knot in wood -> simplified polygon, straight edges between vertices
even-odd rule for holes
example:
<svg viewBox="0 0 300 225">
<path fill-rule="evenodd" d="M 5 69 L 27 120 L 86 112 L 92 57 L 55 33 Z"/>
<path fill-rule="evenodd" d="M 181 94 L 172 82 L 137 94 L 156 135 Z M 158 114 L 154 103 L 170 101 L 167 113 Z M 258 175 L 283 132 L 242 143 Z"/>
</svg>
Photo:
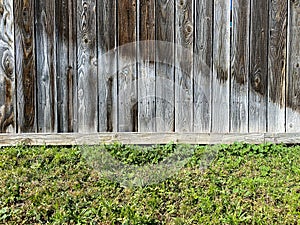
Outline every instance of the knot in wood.
<svg viewBox="0 0 300 225">
<path fill-rule="evenodd" d="M 252 77 L 251 81 L 251 85 L 254 90 L 262 95 L 264 95 L 265 92 L 262 80 L 262 77 L 260 71 L 257 71 Z"/>
<path fill-rule="evenodd" d="M 132 1 L 132 7 L 135 8 L 136 6 L 136 1 Z"/>
<path fill-rule="evenodd" d="M 23 11 L 22 16 L 23 14 L 23 18 L 26 22 L 28 20 L 27 16 L 28 18 L 28 8 L 24 7 L 22 13 Z"/>
<path fill-rule="evenodd" d="M 254 83 L 255 87 L 258 87 L 260 85 L 261 81 L 260 75 L 256 74 L 254 78 Z"/>
<path fill-rule="evenodd" d="M 13 63 L 12 63 L 10 58 L 8 56 L 5 61 L 4 67 L 5 67 L 6 74 L 11 80 L 13 73 Z"/>
<path fill-rule="evenodd" d="M 87 2 L 83 2 L 82 6 L 84 11 L 86 12 L 88 10 L 88 6 L 89 7 Z"/>
<path fill-rule="evenodd" d="M 193 30 L 193 29 L 192 25 L 188 24 L 187 23 L 185 30 L 187 34 L 191 34 Z"/>
</svg>

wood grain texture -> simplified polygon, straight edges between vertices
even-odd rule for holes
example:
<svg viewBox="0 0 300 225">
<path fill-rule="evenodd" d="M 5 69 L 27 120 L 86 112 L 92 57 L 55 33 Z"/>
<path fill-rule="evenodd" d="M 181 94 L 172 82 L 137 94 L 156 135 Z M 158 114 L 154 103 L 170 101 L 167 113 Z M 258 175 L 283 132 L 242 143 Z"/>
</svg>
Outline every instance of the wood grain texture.
<svg viewBox="0 0 300 225">
<path fill-rule="evenodd" d="M 138 31 L 138 38 L 139 42 L 138 47 L 138 111 L 138 132 L 153 132 L 156 130 L 155 99 L 155 37 L 155 0 L 139 0 L 139 13 L 138 18 L 139 22 Z"/>
<path fill-rule="evenodd" d="M 251 3 L 251 21 L 250 44 L 250 74 L 249 107 L 249 132 L 265 132 L 267 128 L 267 96 L 268 74 L 268 1 L 252 0 Z"/>
<path fill-rule="evenodd" d="M 175 25 L 176 23 L 175 32 L 175 42 L 176 46 L 175 51 L 175 132 L 193 132 L 193 64 L 193 36 L 194 30 L 193 7 L 193 0 L 176 0 L 176 8 Z"/>
<path fill-rule="evenodd" d="M 250 2 L 247 0 L 233 0 L 232 5 L 232 28 L 231 51 L 231 82 L 230 105 L 230 132 L 248 132 L 248 89 L 249 67 L 249 56 L 250 54 L 249 49 L 250 15 Z"/>
<path fill-rule="evenodd" d="M 53 132 L 57 130 L 56 121 L 57 123 L 56 112 L 56 79 L 56 49 L 55 26 L 55 1 L 36 1 L 35 5 L 36 13 L 36 27 L 35 31 L 36 49 L 36 62 L 37 96 L 37 126 L 38 132 L 45 133 L 49 132 Z"/>
<path fill-rule="evenodd" d="M 287 92 L 287 105 L 286 126 L 287 132 L 299 132 L 300 128 L 299 123 L 300 125 L 300 41 L 299 43 L 300 35 L 300 1 L 296 0 L 297 1 L 289 1 L 289 6 L 288 40 L 289 45 L 288 48 L 288 61 L 287 65 L 288 69 L 287 68 L 288 73 Z"/>
<path fill-rule="evenodd" d="M 280 143 L 289 144 L 300 144 L 300 134 L 299 132 L 295 133 L 269 133 L 269 132 L 264 135 L 265 143 L 273 143 L 282 144 Z"/>
<path fill-rule="evenodd" d="M 68 115 L 69 115 L 67 106 L 69 101 L 68 94 L 69 90 L 68 81 L 68 76 L 69 64 L 68 60 L 69 48 L 69 9 L 68 0 L 61 0 L 56 3 L 56 11 L 57 31 L 57 56 L 56 54 L 57 62 L 56 61 L 57 69 L 56 83 L 57 89 L 57 123 L 58 129 L 57 127 L 58 132 L 68 132 L 68 119 L 69 121 Z"/>
<path fill-rule="evenodd" d="M 98 78 L 97 73 L 97 48 L 96 17 L 96 0 L 77 0 L 78 19 L 77 20 L 77 42 L 78 50 L 77 48 L 78 78 L 78 131 L 82 133 L 85 132 L 96 132 L 98 129 L 98 87 L 97 83 Z"/>
<path fill-rule="evenodd" d="M 269 33 L 268 68 L 268 117 L 268 132 L 285 132 L 285 122 L 286 112 L 285 108 L 286 102 L 286 65 L 287 59 L 286 55 L 287 47 L 287 1 L 277 0 L 270 0 L 269 5 Z"/>
<path fill-rule="evenodd" d="M 231 0 L 121 0 L 70 0 L 50 1 L 28 0 L 0 0 L 0 85 L 0 133 L 65 132 L 178 132 L 213 133 L 218 134 L 229 133 L 294 133 L 300 131 L 300 0 L 250 0 L 232 0 L 232 11 L 230 5 Z M 282 138 L 275 136 L 263 137 L 272 140 L 298 140 L 288 135 Z"/>
<path fill-rule="evenodd" d="M 68 69 L 68 74 L 69 80 L 68 78 L 69 86 L 69 113 L 69 131 L 72 132 L 78 132 L 78 115 L 77 111 L 78 107 L 78 87 L 77 58 L 77 16 L 76 18 L 77 12 L 77 2 L 73 0 L 68 0 L 68 5 L 69 11 L 68 18 L 69 30 L 68 28 L 69 33 L 68 38 L 69 51 L 68 60 L 69 64 Z M 63 130 L 59 127 L 58 131 Z"/>
<path fill-rule="evenodd" d="M 56 53 L 56 62 L 57 74 L 56 78 L 57 100 L 57 132 L 68 132 L 77 131 L 77 110 L 77 94 L 76 59 L 76 10 L 76 1 L 70 0 L 61 0 L 56 3 L 56 34 L 56 44 L 57 48 Z"/>
<path fill-rule="evenodd" d="M 132 133 L 127 132 L 123 133 L 102 133 L 80 134 L 76 133 L 54 134 L 0 134 L 0 147 L 9 146 L 15 146 L 20 144 L 24 144 L 34 146 L 52 146 L 50 145 L 59 146 L 78 146 L 87 145 L 112 144 L 118 142 L 125 144 L 137 144 L 144 145 L 163 144 L 167 144 L 171 142 L 181 144 L 232 144 L 236 142 L 255 144 L 272 143 L 279 144 L 283 143 L 288 144 L 300 144 L 300 136 L 299 132 L 295 133 L 221 133 L 217 134 L 205 133 L 162 133 L 158 132 L 154 133 Z"/>
<path fill-rule="evenodd" d="M 194 132 L 211 132 L 211 98 L 212 64 L 212 58 L 213 46 L 212 37 L 213 15 L 213 2 L 210 0 L 206 0 L 202 1 L 195 1 L 195 26 L 194 61 Z"/>
<path fill-rule="evenodd" d="M 16 69 L 17 95 L 17 128 L 18 132 L 22 133 L 37 132 L 36 111 L 36 73 L 35 69 L 36 61 L 35 55 L 34 20 L 34 0 L 15 0 L 14 3 L 15 29 L 15 54 L 16 64 L 15 71 Z"/>
<path fill-rule="evenodd" d="M 213 86 L 212 95 L 212 132 L 229 132 L 229 93 L 230 91 L 229 86 L 230 72 L 229 74 L 230 60 L 230 1 L 218 0 L 214 0 L 214 17 L 213 58 L 213 78 L 212 82 Z"/>
<path fill-rule="evenodd" d="M 175 105 L 174 98 L 175 100 L 174 79 L 174 48 L 173 44 L 175 39 L 175 28 L 174 23 L 175 19 L 174 10 L 175 8 L 174 1 L 170 0 L 157 0 L 156 3 L 156 39 L 157 41 L 155 50 L 156 50 L 156 109 L 156 130 L 159 132 L 171 132 L 175 130 L 175 117 L 174 119 L 175 111 Z"/>
<path fill-rule="evenodd" d="M 0 3 L 0 28 L 1 32 L 0 35 L 0 133 L 4 133 L 9 132 L 14 134 L 16 126 L 15 114 L 16 116 L 15 109 L 15 65 L 14 37 L 14 33 L 13 0 L 2 0 Z"/>
<path fill-rule="evenodd" d="M 113 50 L 117 47 L 117 22 L 116 17 L 117 13 L 116 8 L 116 1 L 106 0 L 98 1 L 97 13 L 98 23 L 98 53 L 99 57 L 98 70 L 99 78 L 98 82 L 99 98 L 99 132 L 108 132 L 117 131 L 118 127 L 117 106 L 118 106 L 117 89 L 117 51 Z"/>
<path fill-rule="evenodd" d="M 299 133 L 286 135 L 282 135 L 282 139 L 280 138 L 280 134 L 250 133 L 221 133 L 217 134 L 205 133 L 138 133 L 123 132 L 125 133 L 100 133 L 80 134 L 76 133 L 54 134 L 24 134 L 14 135 L 0 134 L 0 146 L 8 146 L 21 144 L 32 145 L 52 145 L 56 146 L 63 145 L 63 146 L 74 145 L 78 146 L 87 145 L 112 144 L 118 142 L 125 144 L 138 144 L 142 145 L 165 144 L 172 142 L 176 144 L 231 144 L 235 142 L 239 142 L 255 144 L 260 144 L 268 142 L 281 143 L 277 140 L 283 141 L 283 143 L 290 143 L 292 139 L 293 143 L 300 143 L 300 137 Z"/>
<path fill-rule="evenodd" d="M 138 131 L 138 108 L 137 83 L 136 53 L 136 24 L 137 4 L 136 0 L 123 0 L 118 2 L 118 33 L 119 37 L 118 66 L 118 94 L 119 100 L 118 115 L 118 131 L 123 132 L 134 132 Z"/>
</svg>

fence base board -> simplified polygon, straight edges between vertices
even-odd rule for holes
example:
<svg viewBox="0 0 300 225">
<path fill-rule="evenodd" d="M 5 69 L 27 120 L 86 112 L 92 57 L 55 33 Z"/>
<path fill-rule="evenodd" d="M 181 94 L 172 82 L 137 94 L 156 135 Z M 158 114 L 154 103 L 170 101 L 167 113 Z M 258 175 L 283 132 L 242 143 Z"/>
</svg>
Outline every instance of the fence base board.
<svg viewBox="0 0 300 225">
<path fill-rule="evenodd" d="M 39 146 L 42 145 L 52 145 L 56 146 L 67 145 L 95 145 L 103 143 L 110 143 L 119 142 L 125 144 L 137 144 L 141 145 L 148 144 L 166 144 L 172 142 L 176 143 L 197 144 L 228 144 L 236 142 L 241 142 L 255 144 L 266 143 L 270 142 L 273 143 L 300 144 L 300 133 L 249 133 L 245 134 L 225 133 L 221 134 L 201 133 L 90 133 L 86 134 L 80 133 L 40 134 L 11 134 L 0 134 L 0 146 L 14 146 L 22 144 Z"/>
</svg>

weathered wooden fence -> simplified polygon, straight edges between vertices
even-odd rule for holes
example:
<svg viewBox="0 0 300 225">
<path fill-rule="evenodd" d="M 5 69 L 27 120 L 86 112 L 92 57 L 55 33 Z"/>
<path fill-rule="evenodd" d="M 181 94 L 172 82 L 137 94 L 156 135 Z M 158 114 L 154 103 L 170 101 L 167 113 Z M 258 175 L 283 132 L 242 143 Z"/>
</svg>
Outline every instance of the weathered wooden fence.
<svg viewBox="0 0 300 225">
<path fill-rule="evenodd" d="M 241 133 L 284 133 L 300 132 L 300 0 L 231 0 L 205 0 L 43 0 L 0 0 L 0 132 L 8 133 L 115 132 L 152 132 Z"/>
</svg>

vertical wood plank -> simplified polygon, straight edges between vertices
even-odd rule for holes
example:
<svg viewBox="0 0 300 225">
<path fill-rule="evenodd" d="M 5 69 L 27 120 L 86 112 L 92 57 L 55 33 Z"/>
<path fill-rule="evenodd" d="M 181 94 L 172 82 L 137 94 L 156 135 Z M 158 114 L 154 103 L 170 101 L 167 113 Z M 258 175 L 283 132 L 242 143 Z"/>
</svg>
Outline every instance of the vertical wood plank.
<svg viewBox="0 0 300 225">
<path fill-rule="evenodd" d="M 78 68 L 78 129 L 79 132 L 97 132 L 98 128 L 98 91 L 97 78 L 98 80 L 97 71 L 97 44 L 96 39 L 97 35 L 96 30 L 96 0 L 77 0 L 78 17 L 77 24 L 77 44 L 78 48 L 77 52 Z"/>
<path fill-rule="evenodd" d="M 155 104 L 155 41 L 155 0 L 140 0 L 138 21 L 139 19 L 138 34 L 139 34 L 138 38 L 139 42 L 138 47 L 138 132 L 154 132 L 156 129 Z"/>
<path fill-rule="evenodd" d="M 69 64 L 68 70 L 69 84 L 69 122 L 70 120 L 69 127 L 69 131 L 72 132 L 78 132 L 78 110 L 77 112 L 78 106 L 78 79 L 77 56 L 77 2 L 73 0 L 68 0 L 69 12 L 68 18 L 70 19 L 68 20 L 69 26 L 69 38 L 68 36 L 69 52 L 68 58 Z"/>
<path fill-rule="evenodd" d="M 99 87 L 99 132 L 108 132 L 117 131 L 117 105 L 118 101 L 117 96 L 117 52 L 113 50 L 116 48 L 117 35 L 116 6 L 116 1 L 108 0 L 102 0 L 98 2 L 98 12 L 97 10 L 98 18 L 98 39 L 99 47 L 98 45 L 99 58 L 98 69 L 99 79 L 98 83 Z"/>
<path fill-rule="evenodd" d="M 17 122 L 18 132 L 22 133 L 35 132 L 37 131 L 36 120 L 36 76 L 35 67 L 36 63 L 35 54 L 34 23 L 34 0 L 14 0 L 15 30 L 15 52 L 16 62 L 17 96 Z"/>
<path fill-rule="evenodd" d="M 167 0 L 156 0 L 156 41 L 157 39 L 156 48 L 156 132 L 171 132 L 175 130 L 174 124 L 175 120 L 174 115 L 174 99 L 175 95 L 174 86 L 174 48 L 173 44 L 175 39 L 175 30 L 174 23 L 175 17 L 174 12 L 175 6 L 173 1 Z"/>
<path fill-rule="evenodd" d="M 288 16 L 289 14 L 288 33 L 288 44 L 289 42 L 288 51 L 288 72 L 287 95 L 287 105 L 286 126 L 287 132 L 299 132 L 300 128 L 299 123 L 300 125 L 300 40 L 299 42 L 300 36 L 300 1 L 289 1 L 289 11 Z"/>
<path fill-rule="evenodd" d="M 251 3 L 251 22 L 250 45 L 250 79 L 249 102 L 249 132 L 266 132 L 267 128 L 267 100 L 268 66 L 268 1 L 252 0 Z"/>
<path fill-rule="evenodd" d="M 231 132 L 240 132 L 244 133 L 248 132 L 248 88 L 249 66 L 249 49 L 250 15 L 250 4 L 249 0 L 233 0 L 232 5 L 232 29 L 231 52 L 231 77 L 230 110 L 230 114 Z"/>
<path fill-rule="evenodd" d="M 230 1 L 220 0 L 214 0 L 214 39 L 213 46 L 213 78 L 212 85 L 213 83 L 212 91 L 213 89 L 212 98 L 212 132 L 229 132 L 229 95 L 230 63 Z"/>
<path fill-rule="evenodd" d="M 52 132 L 56 131 L 56 86 L 55 82 L 56 72 L 56 68 L 55 35 L 55 1 L 36 1 L 35 5 L 36 13 L 36 30 L 35 34 L 36 46 L 36 56 L 37 96 L 37 121 L 38 131 L 43 133 Z"/>
<path fill-rule="evenodd" d="M 194 54 L 195 52 L 194 61 L 194 132 L 211 132 L 211 91 L 212 69 L 212 53 L 213 49 L 212 36 L 213 14 L 213 2 L 210 0 L 204 0 L 200 1 L 195 1 L 195 43 Z"/>
<path fill-rule="evenodd" d="M 57 31 L 57 75 L 56 79 L 57 87 L 57 118 L 58 132 L 68 132 L 68 109 L 67 105 L 69 100 L 68 95 L 69 88 L 68 85 L 68 77 L 67 73 L 69 68 L 68 55 L 69 50 L 68 45 L 69 37 L 68 39 L 69 33 L 68 28 L 69 30 L 68 16 L 69 12 L 68 7 L 68 0 L 61 0 L 56 3 L 56 9 Z"/>
<path fill-rule="evenodd" d="M 8 31 L 0 33 L 0 132 L 10 132 L 17 128 L 21 132 L 51 132 L 55 131 L 66 132 L 73 131 L 86 132 L 137 131 L 220 132 L 285 132 L 299 132 L 300 116 L 300 78 L 300 60 L 299 29 L 300 5 L 299 1 L 259 0 L 233 0 L 233 17 L 232 38 L 230 42 L 230 1 L 222 0 L 207 1 L 177 0 L 127 0 L 121 1 L 97 0 L 67 0 L 46 2 L 35 0 L 0 0 L 0 29 Z M 154 39 L 173 42 L 179 45 L 174 52 L 172 48 L 165 48 L 159 43 L 156 49 L 153 44 L 140 43 L 138 50 L 132 42 Z M 97 57 L 115 49 L 118 42 L 120 46 L 128 46 L 119 50 L 119 62 L 117 66 L 117 54 L 109 54 L 113 57 Z M 176 73 L 172 65 L 173 59 L 177 66 Z M 14 91 L 17 91 L 17 101 L 14 103 Z M 15 35 L 12 15 L 15 14 Z M 14 76 L 16 76 L 16 90 L 14 90 Z M 136 52 L 138 52 L 138 64 L 136 64 Z M 78 28 L 77 40 L 74 34 Z M 119 68 L 118 77 L 114 72 Z M 214 67 L 211 74 L 210 67 Z M 76 74 L 78 68 L 78 82 Z"/>
<path fill-rule="evenodd" d="M 76 5 L 76 1 L 70 0 L 63 0 L 56 2 L 56 28 L 57 26 L 56 35 L 57 36 L 56 43 L 57 49 L 56 62 L 57 74 L 56 78 L 57 94 L 57 128 L 58 132 L 68 132 L 77 131 L 76 124 L 77 118 L 75 118 L 77 115 L 77 105 L 77 97 L 76 64 Z"/>
<path fill-rule="evenodd" d="M 175 54 L 175 119 L 175 132 L 193 132 L 193 64 L 193 35 L 194 31 L 193 10 L 193 0 L 176 0 L 176 13 L 175 20 L 176 24 L 175 31 L 175 41 L 176 45 Z"/>
<path fill-rule="evenodd" d="M 285 94 L 286 82 L 286 65 L 287 35 L 287 0 L 270 0 L 269 5 L 269 49 L 268 58 L 269 56 L 268 65 L 268 117 L 268 132 L 285 132 L 285 100 L 286 92 Z"/>
<path fill-rule="evenodd" d="M 13 14 L 14 16 L 13 7 L 13 0 L 4 0 L 0 2 L 0 31 L 1 29 L 0 38 L 0 133 L 13 132 L 14 134 L 16 128 L 15 113 L 15 75 L 14 40 L 14 21 Z"/>
<path fill-rule="evenodd" d="M 118 131 L 123 132 L 134 132 L 138 131 L 138 127 L 137 120 L 138 116 L 137 95 L 136 52 L 136 43 L 134 43 L 136 40 L 136 11 L 137 4 L 136 0 L 123 0 L 118 2 L 118 37 L 119 41 L 118 62 L 118 94 L 119 100 L 118 117 L 119 127 Z"/>
</svg>

